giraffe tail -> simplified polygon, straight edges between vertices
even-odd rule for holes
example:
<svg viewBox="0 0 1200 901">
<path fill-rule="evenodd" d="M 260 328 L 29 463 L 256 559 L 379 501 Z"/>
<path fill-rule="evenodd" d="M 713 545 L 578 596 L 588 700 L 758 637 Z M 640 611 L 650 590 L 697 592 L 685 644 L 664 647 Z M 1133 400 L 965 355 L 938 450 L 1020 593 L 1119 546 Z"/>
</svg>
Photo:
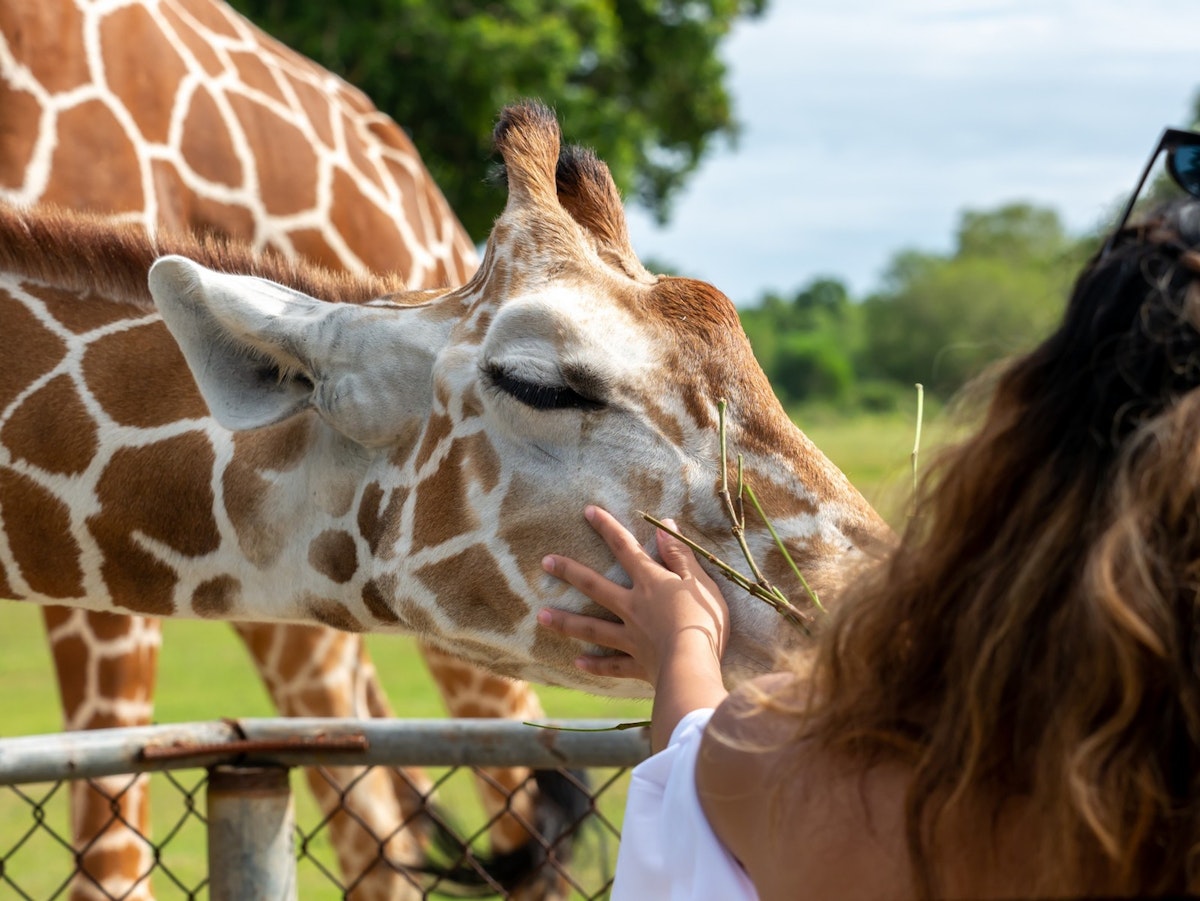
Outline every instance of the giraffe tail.
<svg viewBox="0 0 1200 901">
<path fill-rule="evenodd" d="M 524 844 L 508 851 L 485 855 L 464 848 L 462 840 L 447 823 L 442 813 L 430 811 L 431 832 L 427 859 L 421 866 L 411 868 L 432 877 L 437 892 L 464 897 L 481 897 L 501 893 L 519 893 L 520 897 L 547 899 L 566 897 L 568 885 L 561 875 L 574 855 L 575 847 L 584 833 L 580 827 L 594 809 L 587 774 L 581 770 L 534 770 L 534 777 L 538 790 L 530 839 Z"/>
</svg>

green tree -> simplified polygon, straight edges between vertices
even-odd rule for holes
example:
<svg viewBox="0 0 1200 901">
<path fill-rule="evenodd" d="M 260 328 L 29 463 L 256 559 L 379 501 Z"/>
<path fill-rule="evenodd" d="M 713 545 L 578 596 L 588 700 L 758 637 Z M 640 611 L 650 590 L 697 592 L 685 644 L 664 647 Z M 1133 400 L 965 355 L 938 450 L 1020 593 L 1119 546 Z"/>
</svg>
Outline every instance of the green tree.
<svg viewBox="0 0 1200 901">
<path fill-rule="evenodd" d="M 814 400 L 844 403 L 851 399 L 855 383 L 853 359 L 861 343 L 861 310 L 851 300 L 843 282 L 820 277 L 798 291 L 790 300 L 775 294 L 767 294 L 757 306 L 740 310 L 742 323 L 758 359 L 781 401 L 786 404 Z"/>
<path fill-rule="evenodd" d="M 1021 203 L 986 212 L 970 211 L 962 213 L 954 252 L 946 256 L 908 251 L 896 255 L 886 276 L 884 289 L 864 302 L 865 336 L 858 374 L 910 384 L 919 381 L 936 396 L 947 397 L 996 359 L 1024 350 L 1046 334 L 1059 317 L 1070 283 L 1083 259 L 1081 243 L 1067 235 L 1055 211 Z"/>
<path fill-rule="evenodd" d="M 593 147 L 610 166 L 621 191 L 665 221 L 673 198 L 718 136 L 734 140 L 737 130 L 718 47 L 738 17 L 761 14 L 767 0 L 513 0 L 504 4 L 482 0 L 357 0 L 353 3 L 328 3 L 323 0 L 232 0 L 232 5 L 276 37 L 357 85 L 410 132 L 433 176 L 473 238 L 485 236 L 503 203 L 503 193 L 486 185 L 481 173 L 490 153 L 490 132 L 499 108 L 517 98 L 536 97 L 556 108 L 569 139 Z"/>
</svg>

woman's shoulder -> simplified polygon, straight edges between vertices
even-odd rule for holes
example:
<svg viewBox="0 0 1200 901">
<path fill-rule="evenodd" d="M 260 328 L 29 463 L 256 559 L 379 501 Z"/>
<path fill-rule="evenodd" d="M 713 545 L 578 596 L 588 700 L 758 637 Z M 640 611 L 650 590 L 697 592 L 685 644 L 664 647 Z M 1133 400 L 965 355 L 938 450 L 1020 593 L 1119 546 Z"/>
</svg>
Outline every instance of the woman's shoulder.
<svg viewBox="0 0 1200 901">
<path fill-rule="evenodd" d="M 903 826 L 903 809 L 906 775 L 900 767 L 883 766 L 864 770 L 837 760 L 798 733 L 806 685 L 793 674 L 773 674 L 740 687 L 716 710 L 707 728 L 697 764 L 696 785 L 701 804 L 716 835 L 745 866 L 763 898 L 794 897 L 796 885 L 806 885 L 816 897 L 869 897 L 880 889 L 894 895 L 898 886 L 910 885 Z"/>
</svg>

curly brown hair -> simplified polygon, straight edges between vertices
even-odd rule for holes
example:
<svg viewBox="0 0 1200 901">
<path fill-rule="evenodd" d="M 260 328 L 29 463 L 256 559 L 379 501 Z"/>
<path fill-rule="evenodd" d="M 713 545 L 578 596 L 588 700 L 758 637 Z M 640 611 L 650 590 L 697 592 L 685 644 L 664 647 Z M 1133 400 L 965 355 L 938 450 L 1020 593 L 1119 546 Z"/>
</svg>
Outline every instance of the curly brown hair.
<svg viewBox="0 0 1200 901">
<path fill-rule="evenodd" d="M 912 771 L 906 802 L 907 840 L 919 896 L 939 894 L 939 853 L 981 809 L 996 821 L 1010 799 L 1026 799 L 1044 826 L 1043 860 L 1030 862 L 1047 892 L 1141 894 L 1200 890 L 1194 852 L 1200 845 L 1200 428 L 1200 287 L 1200 202 L 1165 206 L 1139 227 L 1123 230 L 1112 251 L 1088 264 L 1076 284 L 1060 328 L 1037 348 L 1003 367 L 978 431 L 941 454 L 922 479 L 915 510 L 895 550 L 850 584 L 807 667 L 809 694 L 797 710 L 797 736 L 864 763 L 901 759 Z"/>
</svg>

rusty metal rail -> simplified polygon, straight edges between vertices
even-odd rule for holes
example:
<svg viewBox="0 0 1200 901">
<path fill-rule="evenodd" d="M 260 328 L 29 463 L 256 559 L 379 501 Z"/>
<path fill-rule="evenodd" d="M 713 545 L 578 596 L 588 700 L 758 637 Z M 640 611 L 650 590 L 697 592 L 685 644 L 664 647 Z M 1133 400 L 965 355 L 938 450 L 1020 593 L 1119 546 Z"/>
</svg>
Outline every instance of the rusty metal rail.
<svg viewBox="0 0 1200 901">
<path fill-rule="evenodd" d="M 425 766 L 627 767 L 635 765 L 650 754 L 646 728 L 615 728 L 625 724 L 610 720 L 547 721 L 539 726 L 493 719 L 417 720 L 296 719 L 244 719 L 103 730 L 0 739 L 0 785 L 29 783 L 229 764 L 271 763 L 285 766 L 360 765 Z"/>
</svg>

